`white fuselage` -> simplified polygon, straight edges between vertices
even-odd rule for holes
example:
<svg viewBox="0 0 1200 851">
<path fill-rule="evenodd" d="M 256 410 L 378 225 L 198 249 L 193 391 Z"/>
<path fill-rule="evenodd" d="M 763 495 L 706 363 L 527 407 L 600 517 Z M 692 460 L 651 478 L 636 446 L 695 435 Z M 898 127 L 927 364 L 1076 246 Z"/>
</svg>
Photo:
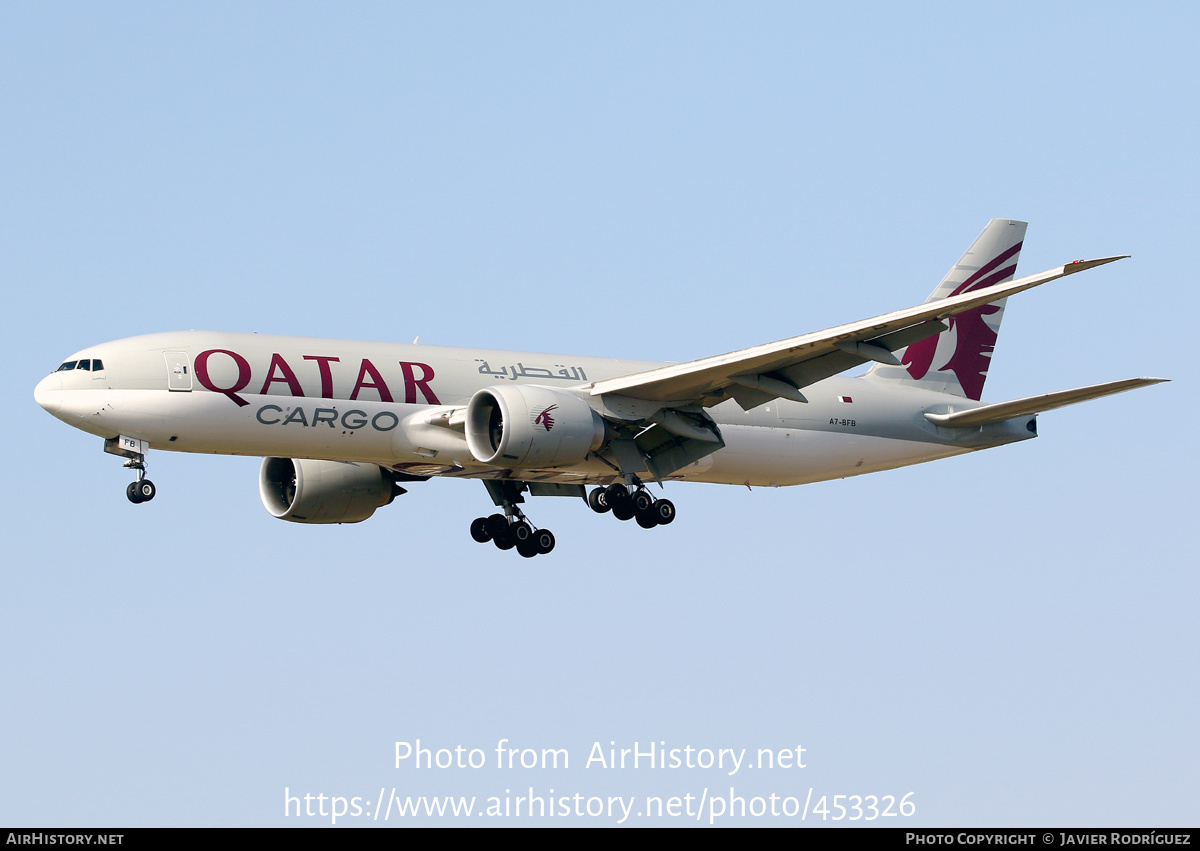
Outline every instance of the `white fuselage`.
<svg viewBox="0 0 1200 851">
<path fill-rule="evenodd" d="M 107 438 L 123 435 L 150 442 L 150 448 L 173 451 L 367 462 L 414 475 L 497 476 L 497 467 L 479 464 L 458 431 L 427 422 L 426 411 L 464 406 L 480 388 L 527 383 L 562 390 L 653 369 L 663 364 L 625 360 L 474 349 L 231 333 L 190 331 L 143 336 L 92 346 L 71 357 L 100 368 L 57 370 L 38 384 L 34 397 L 52 414 L 77 428 Z M 726 446 L 667 477 L 673 479 L 759 486 L 792 485 L 854 475 L 918 463 L 1035 436 L 1031 417 L 976 429 L 940 429 L 923 416 L 979 406 L 961 397 L 866 379 L 835 377 L 804 388 L 808 403 L 777 399 L 745 412 L 732 399 L 709 409 Z M 614 470 L 591 458 L 572 467 L 503 470 L 503 478 L 585 484 L 613 481 Z"/>
</svg>

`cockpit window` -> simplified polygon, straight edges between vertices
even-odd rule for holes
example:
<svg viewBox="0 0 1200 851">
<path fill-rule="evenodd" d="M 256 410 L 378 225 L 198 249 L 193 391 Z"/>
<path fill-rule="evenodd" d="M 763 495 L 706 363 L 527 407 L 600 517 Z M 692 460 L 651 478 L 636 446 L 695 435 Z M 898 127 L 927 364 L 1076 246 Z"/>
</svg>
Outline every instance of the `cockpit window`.
<svg viewBox="0 0 1200 851">
<path fill-rule="evenodd" d="M 99 359 L 80 359 L 82 360 L 65 362 L 55 371 L 69 371 L 77 369 L 92 371 L 104 371 L 103 362 Z"/>
</svg>

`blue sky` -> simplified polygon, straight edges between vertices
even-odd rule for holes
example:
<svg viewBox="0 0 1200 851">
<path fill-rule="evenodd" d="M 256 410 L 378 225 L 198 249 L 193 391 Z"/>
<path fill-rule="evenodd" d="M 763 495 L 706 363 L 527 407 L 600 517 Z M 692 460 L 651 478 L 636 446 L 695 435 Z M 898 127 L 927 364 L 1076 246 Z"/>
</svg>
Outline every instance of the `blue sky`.
<svg viewBox="0 0 1200 851">
<path fill-rule="evenodd" d="M 0 9 L 0 246 L 10 453 L 0 514 L 0 822 L 62 826 L 327 824 L 283 815 L 284 790 L 376 800 L 380 788 L 408 795 L 660 795 L 913 795 L 912 825 L 1156 825 L 1194 822 L 1197 756 L 1195 478 L 1192 245 L 1198 222 L 1195 8 L 1188 4 L 840 4 L 108 4 L 40 3 Z M 257 459 L 154 454 L 155 502 L 130 506 L 119 461 L 33 404 L 32 386 L 67 355 L 90 344 L 153 331 L 200 328 L 683 360 L 760 343 L 919 303 L 993 216 L 1030 221 L 1020 270 L 1031 273 L 1078 258 L 1130 252 L 1133 259 L 1013 297 L 983 398 L 996 401 L 1135 375 L 1169 376 L 1173 383 L 1043 415 L 1037 441 L 889 473 L 778 491 L 672 485 L 678 522 L 650 532 L 595 516 L 575 500 L 534 502 L 535 518 L 559 537 L 554 555 L 529 562 L 471 542 L 466 526 L 491 504 L 477 482 L 425 482 L 363 524 L 328 529 L 276 522 L 257 501 Z M 585 768 L 593 742 L 703 748 L 805 748 L 806 769 L 743 771 Z M 395 741 L 433 746 L 567 748 L 572 764 L 563 770 L 395 769 Z"/>
</svg>

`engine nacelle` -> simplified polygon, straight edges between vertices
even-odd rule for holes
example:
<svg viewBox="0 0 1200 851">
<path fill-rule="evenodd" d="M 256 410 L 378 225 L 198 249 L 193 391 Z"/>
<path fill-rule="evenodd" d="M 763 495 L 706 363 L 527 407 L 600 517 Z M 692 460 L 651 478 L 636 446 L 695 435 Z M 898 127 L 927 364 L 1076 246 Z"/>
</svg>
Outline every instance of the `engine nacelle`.
<svg viewBox="0 0 1200 851">
<path fill-rule="evenodd" d="M 474 394 L 468 405 L 465 430 L 468 446 L 475 459 L 482 463 L 506 467 L 550 467 L 569 466 L 582 462 L 589 452 L 603 446 L 608 432 L 605 421 L 583 400 L 575 396 L 546 388 L 528 385 L 485 387 Z"/>
<path fill-rule="evenodd" d="M 322 460 L 303 460 L 269 457 L 264 459 L 260 472 L 260 498 L 267 510 L 276 518 L 301 523 L 353 523 L 368 519 L 377 508 L 390 503 L 398 493 L 403 493 L 384 469 L 376 465 Z"/>
</svg>

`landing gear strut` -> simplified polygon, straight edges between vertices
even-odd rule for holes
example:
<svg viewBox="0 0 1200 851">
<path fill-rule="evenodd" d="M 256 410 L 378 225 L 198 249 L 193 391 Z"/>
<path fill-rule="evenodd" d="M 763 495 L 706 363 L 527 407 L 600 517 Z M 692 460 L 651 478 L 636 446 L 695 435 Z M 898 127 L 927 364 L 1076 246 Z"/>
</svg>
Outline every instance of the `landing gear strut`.
<svg viewBox="0 0 1200 851">
<path fill-rule="evenodd" d="M 676 513 L 673 503 L 667 499 L 656 499 L 639 481 L 632 492 L 624 483 L 615 483 L 607 487 L 597 487 L 588 494 L 588 504 L 596 513 L 606 513 L 610 511 L 619 520 L 635 519 L 641 528 L 652 528 L 659 525 L 667 525 L 675 519 Z"/>
</svg>

